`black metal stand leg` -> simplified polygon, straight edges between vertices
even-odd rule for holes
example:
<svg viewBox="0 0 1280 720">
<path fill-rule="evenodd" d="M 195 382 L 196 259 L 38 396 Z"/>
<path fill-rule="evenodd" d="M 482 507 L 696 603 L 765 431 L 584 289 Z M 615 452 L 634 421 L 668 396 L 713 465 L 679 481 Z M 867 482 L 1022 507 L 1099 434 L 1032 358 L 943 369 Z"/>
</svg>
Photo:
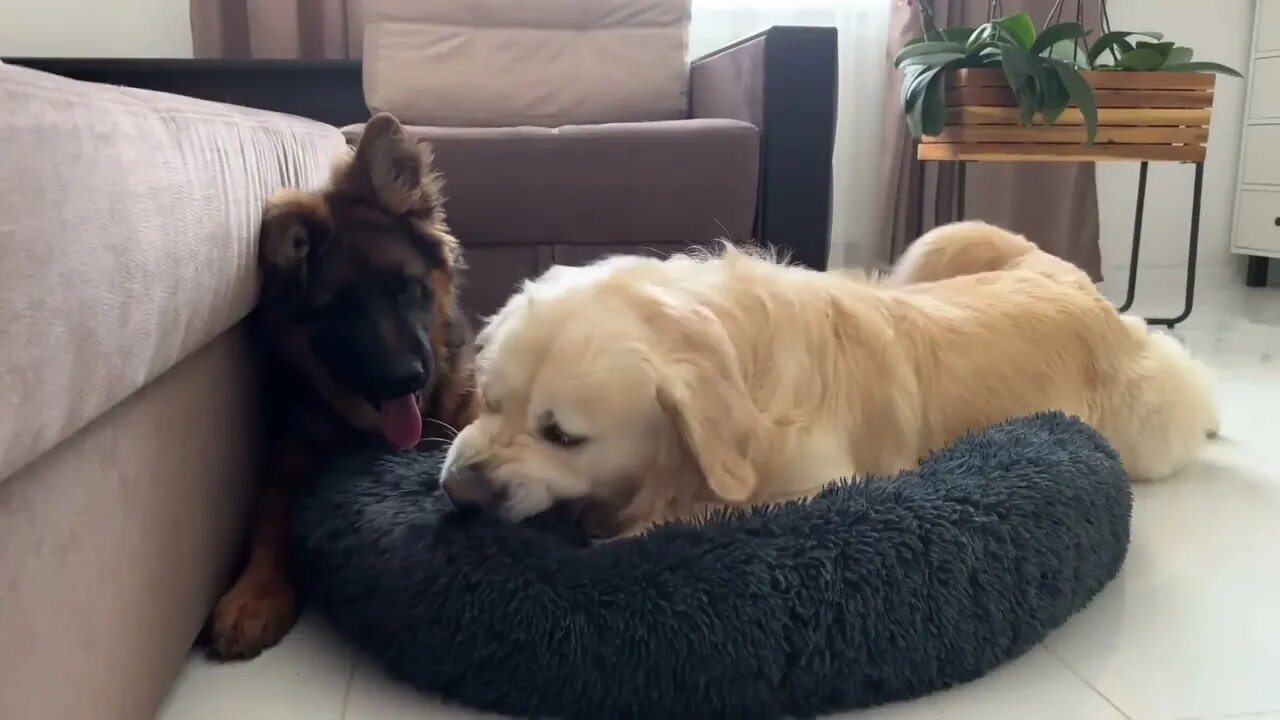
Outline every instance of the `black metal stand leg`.
<svg viewBox="0 0 1280 720">
<path fill-rule="evenodd" d="M 912 240 L 921 236 L 925 233 L 924 217 L 925 213 L 925 195 L 927 163 L 922 160 L 916 160 L 917 172 L 914 182 L 914 198 L 915 206 L 914 210 L 917 223 Z"/>
<path fill-rule="evenodd" d="M 1157 325 L 1164 325 L 1171 328 L 1185 320 L 1191 313 L 1193 308 L 1199 237 L 1200 214 L 1203 183 L 1204 163 L 1196 163 L 1194 184 L 1185 292 L 1184 310 L 1174 318 L 1148 318 L 1147 323 Z"/>
<path fill-rule="evenodd" d="M 1246 278 L 1246 286 L 1255 288 L 1267 286 L 1267 282 L 1269 259 L 1268 257 L 1250 256 L 1247 261 Z"/>
<path fill-rule="evenodd" d="M 1145 205 L 1145 198 L 1149 165 L 1148 161 L 1143 161 L 1140 166 L 1138 190 L 1136 204 L 1133 236 L 1125 299 L 1122 305 L 1118 308 L 1118 312 L 1125 313 L 1132 305 L 1135 298 L 1136 284 L 1139 262 L 1139 256 Z"/>
<path fill-rule="evenodd" d="M 957 162 L 957 205 L 955 215 L 956 221 L 962 221 L 966 218 L 967 166 L 967 161 L 961 161 Z"/>
</svg>

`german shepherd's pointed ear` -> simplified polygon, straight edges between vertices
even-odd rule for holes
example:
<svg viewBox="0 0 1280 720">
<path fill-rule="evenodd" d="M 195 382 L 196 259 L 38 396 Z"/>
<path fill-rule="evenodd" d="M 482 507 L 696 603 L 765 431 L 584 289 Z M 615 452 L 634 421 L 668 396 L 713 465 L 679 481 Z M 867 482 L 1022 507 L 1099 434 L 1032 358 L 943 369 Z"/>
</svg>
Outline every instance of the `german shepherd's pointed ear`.
<svg viewBox="0 0 1280 720">
<path fill-rule="evenodd" d="M 285 281 L 305 285 L 306 281 L 307 258 L 322 251 L 332 233 L 331 222 L 327 204 L 321 194 L 284 188 L 268 198 L 261 225 L 259 256 L 268 289 L 282 286 Z"/>
<path fill-rule="evenodd" d="M 433 157 L 430 145 L 425 142 L 413 142 L 406 135 L 399 121 L 390 113 L 380 113 L 367 122 L 357 146 L 350 170 L 363 185 L 369 195 L 390 213 L 401 215 L 414 215 L 421 219 L 442 225 L 444 221 L 443 196 L 443 183 L 432 167 Z"/>
<path fill-rule="evenodd" d="M 758 479 L 749 458 L 750 449 L 761 430 L 761 418 L 748 393 L 735 350 L 722 324 L 712 313 L 704 308 L 654 295 L 650 321 L 661 338 L 661 348 L 654 356 L 659 403 L 671 417 L 704 476 L 707 488 L 720 502 L 746 503 L 758 488 Z"/>
</svg>

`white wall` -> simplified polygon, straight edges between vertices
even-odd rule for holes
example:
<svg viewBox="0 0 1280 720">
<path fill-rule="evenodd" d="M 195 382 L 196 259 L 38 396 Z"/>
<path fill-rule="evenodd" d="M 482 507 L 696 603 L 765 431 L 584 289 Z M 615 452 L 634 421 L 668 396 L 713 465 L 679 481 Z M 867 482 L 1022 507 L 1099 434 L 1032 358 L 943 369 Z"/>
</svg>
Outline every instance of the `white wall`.
<svg viewBox="0 0 1280 720">
<path fill-rule="evenodd" d="M 1194 48 L 1197 59 L 1217 61 L 1247 73 L 1255 0 L 1109 0 L 1112 25 L 1115 29 L 1160 30 L 1170 40 Z M 1245 81 L 1220 76 L 1216 90 L 1202 205 L 1200 267 L 1209 270 L 1235 264 L 1228 252 L 1246 85 Z M 1140 266 L 1146 269 L 1185 268 L 1189 223 L 1193 167 L 1169 164 L 1153 164 L 1150 170 Z M 1104 268 L 1112 278 L 1126 270 L 1131 241 L 1138 172 L 1137 163 L 1099 163 L 1098 175 Z"/>
<path fill-rule="evenodd" d="M 17 56 L 101 57 L 192 57 L 189 0 L 0 0 L 0 55 Z"/>
</svg>

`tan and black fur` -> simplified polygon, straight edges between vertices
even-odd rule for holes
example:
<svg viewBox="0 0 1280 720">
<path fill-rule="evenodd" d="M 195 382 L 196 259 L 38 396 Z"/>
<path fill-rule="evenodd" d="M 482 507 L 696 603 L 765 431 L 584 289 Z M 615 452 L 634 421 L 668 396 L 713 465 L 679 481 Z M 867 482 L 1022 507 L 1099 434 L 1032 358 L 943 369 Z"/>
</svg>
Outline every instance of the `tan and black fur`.
<svg viewBox="0 0 1280 720">
<path fill-rule="evenodd" d="M 424 438 L 455 432 L 475 416 L 469 331 L 457 302 L 456 287 L 462 264 L 459 245 L 445 224 L 441 180 L 431 167 L 430 150 L 407 139 L 396 119 L 384 113 L 370 120 L 355 152 L 339 160 L 328 187 L 318 192 L 284 190 L 269 200 L 261 227 L 260 263 L 263 274 L 262 296 L 251 325 L 267 362 L 268 450 L 264 488 L 254 522 L 246 567 L 212 612 L 208 630 L 212 652 L 223 658 L 248 658 L 277 643 L 296 621 L 296 601 L 287 549 L 291 497 L 329 455 L 380 440 L 378 405 L 382 398 L 398 395 L 416 400 Z"/>
</svg>

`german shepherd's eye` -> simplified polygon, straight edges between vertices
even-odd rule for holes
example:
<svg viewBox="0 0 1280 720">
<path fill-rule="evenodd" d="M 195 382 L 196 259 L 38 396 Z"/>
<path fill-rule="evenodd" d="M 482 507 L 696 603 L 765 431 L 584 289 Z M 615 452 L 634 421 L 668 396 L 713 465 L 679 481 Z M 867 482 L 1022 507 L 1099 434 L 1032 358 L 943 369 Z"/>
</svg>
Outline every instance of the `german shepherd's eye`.
<svg viewBox="0 0 1280 720">
<path fill-rule="evenodd" d="M 566 432 L 556 421 L 553 420 L 543 425 L 540 430 L 543 439 L 552 444 L 565 448 L 575 448 L 583 444 L 587 441 L 586 437 L 571 434 Z"/>
<path fill-rule="evenodd" d="M 345 322 L 358 315 L 360 310 L 360 303 L 357 289 L 349 287 L 341 287 L 312 307 L 311 312 L 314 319 L 326 319 L 334 321 Z"/>
<path fill-rule="evenodd" d="M 420 304 L 423 299 L 423 287 L 418 283 L 410 279 L 404 279 L 397 289 L 396 296 L 398 301 L 402 304 L 408 306 L 414 306 Z"/>
</svg>

